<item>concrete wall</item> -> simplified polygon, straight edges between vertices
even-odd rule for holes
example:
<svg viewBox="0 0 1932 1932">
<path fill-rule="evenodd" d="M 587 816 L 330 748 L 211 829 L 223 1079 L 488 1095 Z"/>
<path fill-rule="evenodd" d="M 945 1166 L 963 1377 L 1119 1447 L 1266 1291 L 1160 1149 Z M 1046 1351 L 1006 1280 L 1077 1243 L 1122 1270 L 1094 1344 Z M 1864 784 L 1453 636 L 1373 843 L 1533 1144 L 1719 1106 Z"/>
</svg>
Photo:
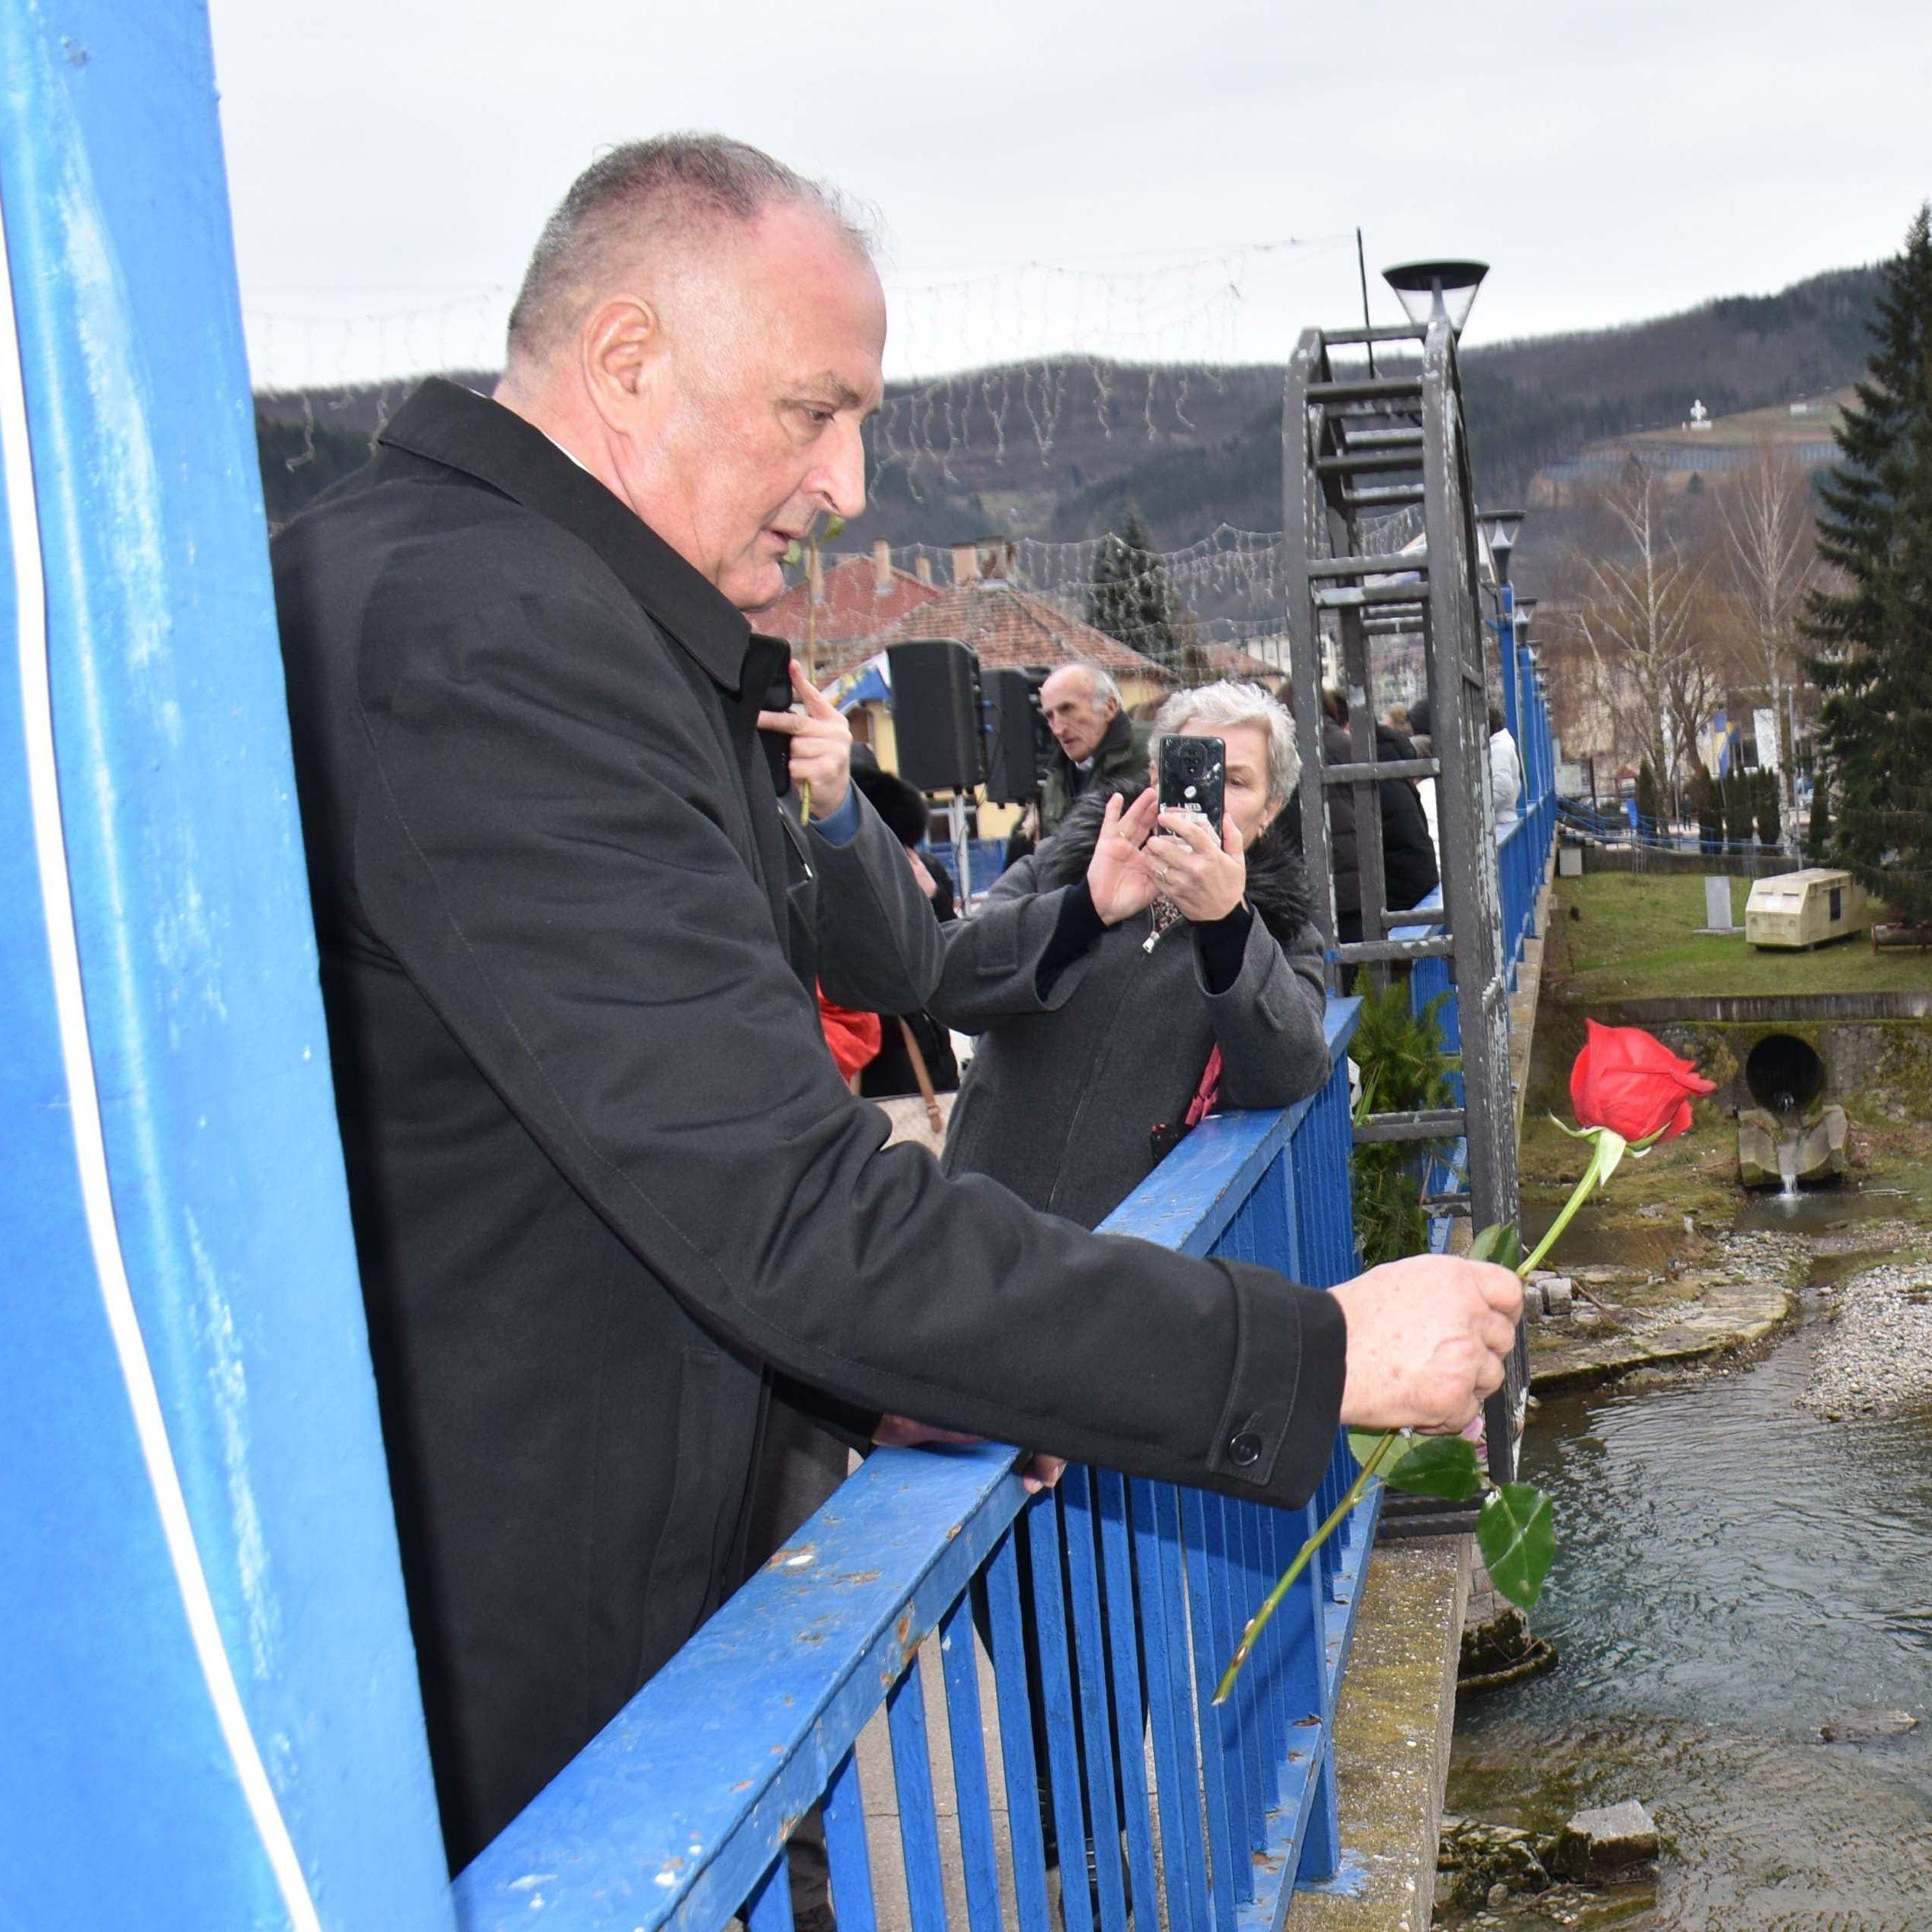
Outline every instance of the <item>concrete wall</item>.
<svg viewBox="0 0 1932 1932">
<path fill-rule="evenodd" d="M 1752 1104 L 1742 1079 L 1744 1062 L 1759 1041 L 1772 1033 L 1788 1033 L 1814 1048 L 1826 1064 L 1827 1078 L 1823 1098 L 1857 1109 L 1874 1107 L 1900 1117 L 1932 1120 L 1932 992 L 1639 1000 L 1592 1006 L 1588 1013 L 1603 1023 L 1644 1026 L 1677 1052 L 1696 1059 L 1704 1075 L 1720 1082 L 1716 1102 L 1726 1109 Z"/>
</svg>

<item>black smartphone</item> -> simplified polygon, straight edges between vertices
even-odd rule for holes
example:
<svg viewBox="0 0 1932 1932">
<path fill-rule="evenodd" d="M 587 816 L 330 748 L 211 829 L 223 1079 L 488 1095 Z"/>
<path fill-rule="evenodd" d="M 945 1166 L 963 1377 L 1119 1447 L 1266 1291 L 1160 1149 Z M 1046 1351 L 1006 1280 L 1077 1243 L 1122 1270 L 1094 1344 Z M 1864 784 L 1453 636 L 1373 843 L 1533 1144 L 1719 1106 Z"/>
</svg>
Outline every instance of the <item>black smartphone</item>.
<svg viewBox="0 0 1932 1932">
<path fill-rule="evenodd" d="M 1175 734 L 1162 740 L 1159 760 L 1159 801 L 1162 809 L 1195 810 L 1206 818 L 1219 838 L 1221 831 L 1224 801 L 1225 742 L 1218 737 Z"/>
</svg>

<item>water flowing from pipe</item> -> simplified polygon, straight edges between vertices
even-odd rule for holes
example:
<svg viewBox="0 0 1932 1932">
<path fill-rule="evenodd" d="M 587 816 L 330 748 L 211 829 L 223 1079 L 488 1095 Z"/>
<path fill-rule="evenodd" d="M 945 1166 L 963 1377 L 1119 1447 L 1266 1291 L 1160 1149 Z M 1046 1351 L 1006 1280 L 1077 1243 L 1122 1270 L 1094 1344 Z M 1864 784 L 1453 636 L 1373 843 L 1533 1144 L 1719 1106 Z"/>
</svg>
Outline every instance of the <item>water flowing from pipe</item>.
<svg viewBox="0 0 1932 1932">
<path fill-rule="evenodd" d="M 1784 1198 L 1795 1199 L 1798 1195 L 1797 1178 L 1797 1159 L 1801 1139 L 1799 1130 L 1791 1130 L 1780 1133 L 1777 1147 L 1777 1156 L 1781 1185 L 1781 1193 Z"/>
</svg>

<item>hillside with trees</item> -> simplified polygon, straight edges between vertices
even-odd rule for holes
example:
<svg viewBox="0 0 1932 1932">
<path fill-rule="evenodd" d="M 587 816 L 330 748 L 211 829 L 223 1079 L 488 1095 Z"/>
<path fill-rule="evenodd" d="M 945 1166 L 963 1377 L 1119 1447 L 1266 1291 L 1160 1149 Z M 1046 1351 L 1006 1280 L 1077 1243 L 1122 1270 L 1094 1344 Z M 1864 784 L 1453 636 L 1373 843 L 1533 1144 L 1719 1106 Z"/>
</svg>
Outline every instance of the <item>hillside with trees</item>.
<svg viewBox="0 0 1932 1932">
<path fill-rule="evenodd" d="M 1156 551 L 1189 543 L 1222 524 L 1258 531 L 1279 528 L 1281 365 L 1210 368 L 1119 364 L 1068 357 L 893 387 L 872 428 L 873 501 L 854 534 L 901 543 L 944 543 L 998 533 L 1070 540 L 1120 530 L 1129 504 L 1137 507 Z M 1694 395 L 1716 415 L 1817 394 L 1846 385 L 1862 370 L 1879 284 L 1876 267 L 1830 271 L 1770 296 L 1723 297 L 1681 313 L 1625 327 L 1472 347 L 1462 370 L 1479 497 L 1522 498 L 1537 469 L 1593 442 L 1681 420 Z M 339 472 L 410 387 L 398 383 L 261 396 L 257 401 L 271 518 L 280 521 Z M 457 378 L 485 388 L 489 377 L 473 372 Z"/>
</svg>

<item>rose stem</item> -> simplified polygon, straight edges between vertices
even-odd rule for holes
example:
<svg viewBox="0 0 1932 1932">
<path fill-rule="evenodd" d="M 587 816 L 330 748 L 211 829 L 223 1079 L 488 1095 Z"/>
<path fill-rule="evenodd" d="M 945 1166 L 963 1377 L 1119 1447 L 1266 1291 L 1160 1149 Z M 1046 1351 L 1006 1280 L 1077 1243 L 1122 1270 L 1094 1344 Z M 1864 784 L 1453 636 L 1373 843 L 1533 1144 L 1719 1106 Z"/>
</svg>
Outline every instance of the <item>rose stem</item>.
<svg viewBox="0 0 1932 1932">
<path fill-rule="evenodd" d="M 1247 1624 L 1237 1649 L 1218 1684 L 1212 1703 L 1216 1707 L 1225 1702 L 1257 1639 L 1314 1552 L 1358 1501 L 1366 1485 L 1399 1437 L 1392 1430 L 1383 1434 L 1336 1508 L 1302 1545 L 1291 1564 Z"/>
<path fill-rule="evenodd" d="M 1601 1142 L 1593 1139 L 1591 1156 L 1583 1177 L 1541 1242 L 1515 1270 L 1520 1279 L 1525 1279 L 1538 1266 L 1597 1184 L 1600 1162 Z"/>
</svg>

